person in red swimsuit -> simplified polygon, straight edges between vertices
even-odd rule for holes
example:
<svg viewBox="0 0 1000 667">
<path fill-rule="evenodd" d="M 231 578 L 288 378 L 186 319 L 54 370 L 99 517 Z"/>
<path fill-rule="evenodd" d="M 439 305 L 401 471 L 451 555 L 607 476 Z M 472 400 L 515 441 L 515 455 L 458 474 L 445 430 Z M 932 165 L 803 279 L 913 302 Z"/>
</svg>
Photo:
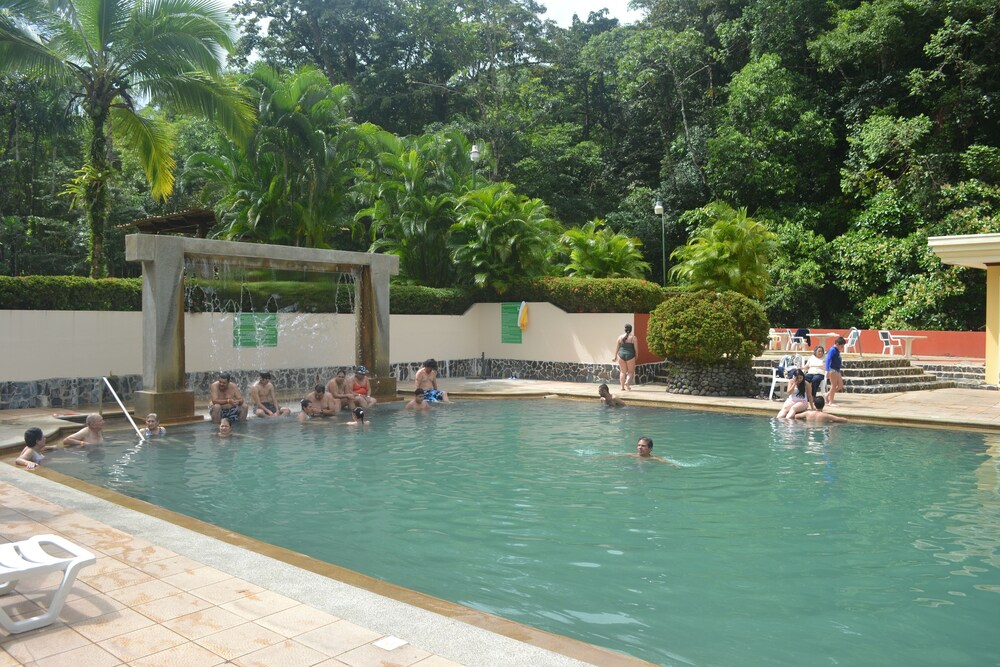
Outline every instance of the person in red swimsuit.
<svg viewBox="0 0 1000 667">
<path fill-rule="evenodd" d="M 362 365 L 357 367 L 354 375 L 351 380 L 351 390 L 355 397 L 355 401 L 360 407 L 371 408 L 378 402 L 371 394 L 371 388 L 366 367 Z"/>
</svg>

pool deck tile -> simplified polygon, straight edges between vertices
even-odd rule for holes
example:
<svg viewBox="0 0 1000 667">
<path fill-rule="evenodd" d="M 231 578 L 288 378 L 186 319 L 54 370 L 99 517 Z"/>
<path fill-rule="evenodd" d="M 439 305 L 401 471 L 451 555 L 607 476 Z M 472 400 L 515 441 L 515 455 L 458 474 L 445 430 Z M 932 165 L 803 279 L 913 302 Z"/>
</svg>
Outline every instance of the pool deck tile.
<svg viewBox="0 0 1000 667">
<path fill-rule="evenodd" d="M 82 571 L 56 624 L 12 637 L 0 629 L 0 666 L 28 664 L 46 667 L 114 666 L 127 663 L 136 667 L 175 666 L 208 667 L 229 662 L 238 665 L 356 667 L 392 665 L 427 667 L 455 667 L 463 665 L 639 665 L 648 663 L 578 644 L 570 654 L 589 656 L 586 663 L 545 649 L 566 639 L 543 634 L 531 645 L 509 638 L 523 633 L 504 628 L 511 623 L 498 619 L 467 624 L 464 613 L 439 616 L 436 602 L 420 608 L 379 595 L 379 584 L 369 590 L 357 589 L 352 578 L 344 582 L 295 567 L 296 560 L 273 561 L 269 549 L 249 553 L 239 542 L 193 533 L 188 529 L 78 491 L 13 466 L 0 466 L 0 540 L 15 541 L 40 533 L 59 533 L 91 550 L 98 558 L 97 564 Z M 874 395 L 842 394 L 830 411 L 855 421 L 1000 432 L 1000 394 L 984 390 L 944 389 L 929 391 Z M 465 396 L 543 399 L 550 396 L 593 401 L 597 407 L 596 384 L 511 380 L 445 379 L 441 382 L 459 405 Z M 668 394 L 659 386 L 638 386 L 627 392 L 611 390 L 631 404 L 774 415 L 781 404 L 760 399 L 691 397 Z M 0 604 L 15 617 L 36 614 L 51 598 L 58 575 L 25 579 L 17 592 L 0 598 Z M 45 410 L 0 412 L 0 443 L 16 441 L 28 426 L 40 425 L 49 433 L 67 426 Z M 372 643 L 390 634 L 411 642 L 389 652 Z"/>
</svg>

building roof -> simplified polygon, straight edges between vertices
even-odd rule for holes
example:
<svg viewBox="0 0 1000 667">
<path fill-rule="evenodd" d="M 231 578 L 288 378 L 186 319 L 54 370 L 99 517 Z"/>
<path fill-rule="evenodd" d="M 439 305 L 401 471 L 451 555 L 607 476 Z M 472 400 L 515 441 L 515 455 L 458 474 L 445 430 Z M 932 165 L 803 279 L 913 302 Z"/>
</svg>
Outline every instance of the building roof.
<svg viewBox="0 0 1000 667">
<path fill-rule="evenodd" d="M 208 230 L 218 223 L 215 214 L 211 209 L 189 209 L 189 210 L 158 216 L 135 220 L 120 227 L 136 227 L 141 233 L 158 234 L 179 234 L 206 238 Z"/>
<path fill-rule="evenodd" d="M 943 263 L 985 269 L 989 266 L 1000 264 L 1000 234 L 974 234 L 972 235 L 940 236 L 928 238 L 928 243 L 931 248 L 939 257 Z"/>
</svg>

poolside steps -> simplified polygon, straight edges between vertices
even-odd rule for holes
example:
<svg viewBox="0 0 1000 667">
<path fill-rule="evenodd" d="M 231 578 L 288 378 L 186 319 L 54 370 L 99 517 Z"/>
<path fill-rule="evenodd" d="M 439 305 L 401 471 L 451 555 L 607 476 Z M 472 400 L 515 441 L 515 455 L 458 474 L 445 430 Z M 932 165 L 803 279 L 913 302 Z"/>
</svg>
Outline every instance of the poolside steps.
<svg viewBox="0 0 1000 667">
<path fill-rule="evenodd" d="M 959 388 L 967 388 L 989 390 L 997 390 L 998 386 L 994 384 L 988 384 L 985 380 L 985 364 L 974 364 L 965 363 L 951 364 L 934 361 L 913 361 L 914 365 L 919 367 L 943 380 L 952 380 Z"/>
<path fill-rule="evenodd" d="M 843 363 L 845 392 L 867 394 L 891 393 L 950 388 L 957 386 L 957 382 L 952 379 L 941 378 L 912 363 L 909 359 L 884 357 L 861 358 L 845 356 Z M 772 378 L 772 369 L 777 363 L 780 357 L 766 356 L 753 359 L 753 368 L 761 389 L 761 394 L 766 396 L 770 389 Z"/>
</svg>

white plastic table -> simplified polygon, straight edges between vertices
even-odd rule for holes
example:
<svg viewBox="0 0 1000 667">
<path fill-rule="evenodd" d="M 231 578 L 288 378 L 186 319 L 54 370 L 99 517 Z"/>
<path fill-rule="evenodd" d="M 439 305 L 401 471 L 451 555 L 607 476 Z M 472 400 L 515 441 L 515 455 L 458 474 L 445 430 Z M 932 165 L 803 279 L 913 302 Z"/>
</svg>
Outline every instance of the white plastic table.
<svg viewBox="0 0 1000 667">
<path fill-rule="evenodd" d="M 912 345 L 914 340 L 927 338 L 927 336 L 917 335 L 906 335 L 892 334 L 892 337 L 903 342 L 904 344 L 904 357 L 909 359 L 912 355 Z"/>
</svg>

